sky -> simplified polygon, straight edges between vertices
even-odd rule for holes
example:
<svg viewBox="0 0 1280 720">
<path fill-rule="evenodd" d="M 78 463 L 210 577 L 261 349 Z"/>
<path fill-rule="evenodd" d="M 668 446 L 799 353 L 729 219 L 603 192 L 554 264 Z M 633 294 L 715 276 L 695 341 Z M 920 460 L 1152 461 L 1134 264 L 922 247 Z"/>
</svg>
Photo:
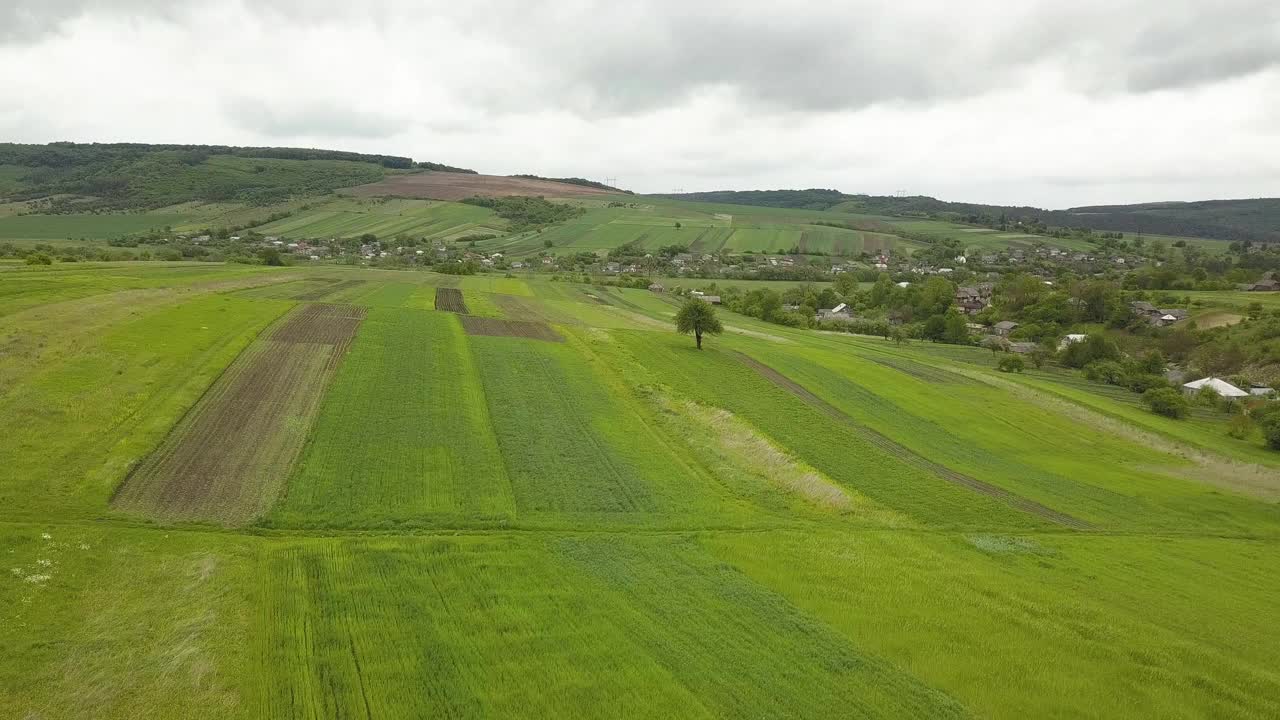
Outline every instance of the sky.
<svg viewBox="0 0 1280 720">
<path fill-rule="evenodd" d="M 1061 208 L 1092 204 L 1280 196 L 1280 3 L 1275 0 L 1029 0 L 778 2 L 457 0 L 253 0 L 0 0 L 0 142 L 110 141 L 315 147 L 402 155 L 494 173 L 617 179 L 617 185 L 640 192 L 822 187 L 853 193 L 930 195 L 949 200 Z"/>
</svg>

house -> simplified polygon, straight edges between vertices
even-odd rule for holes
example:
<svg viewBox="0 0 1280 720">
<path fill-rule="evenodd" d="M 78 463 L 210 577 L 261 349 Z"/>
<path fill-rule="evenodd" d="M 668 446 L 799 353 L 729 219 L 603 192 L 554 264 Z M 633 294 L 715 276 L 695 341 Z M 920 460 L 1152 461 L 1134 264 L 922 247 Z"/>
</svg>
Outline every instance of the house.
<svg viewBox="0 0 1280 720">
<path fill-rule="evenodd" d="M 655 282 L 648 285 L 648 290 L 655 293 L 660 293 L 664 292 L 664 287 L 660 284 Z"/>
<path fill-rule="evenodd" d="M 1035 342 L 1014 342 L 1009 344 L 1008 349 L 1009 352 L 1019 354 L 1028 354 L 1036 350 L 1038 346 Z"/>
<path fill-rule="evenodd" d="M 1006 337 L 1014 330 L 1019 327 L 1018 323 L 1011 321 L 1001 321 L 994 325 L 993 330 L 995 334 L 1002 337 Z"/>
<path fill-rule="evenodd" d="M 1058 346 L 1058 350 L 1060 351 L 1072 344 L 1085 341 L 1087 338 L 1087 334 L 1068 334 L 1062 338 Z"/>
<path fill-rule="evenodd" d="M 1166 316 L 1170 316 L 1174 318 L 1174 321 L 1180 321 L 1186 319 L 1189 315 L 1188 310 L 1177 308 L 1171 308 L 1169 309 L 1159 309 L 1158 311 L 1162 317 Z"/>
<path fill-rule="evenodd" d="M 1218 396 L 1231 400 L 1249 397 L 1249 393 L 1223 380 L 1213 377 L 1208 377 L 1186 383 L 1182 386 L 1184 394 L 1189 395 L 1197 394 L 1206 388 L 1216 392 Z"/>
<path fill-rule="evenodd" d="M 829 309 L 819 309 L 815 317 L 819 320 L 845 320 L 852 319 L 852 313 L 849 307 L 844 303 L 840 303 L 836 307 Z"/>
<path fill-rule="evenodd" d="M 1262 275 L 1262 280 L 1244 287 L 1244 290 L 1251 292 L 1274 292 L 1280 289 L 1280 281 L 1277 281 L 1273 272 Z"/>
<path fill-rule="evenodd" d="M 981 290 L 976 287 L 959 287 L 955 294 L 955 301 L 965 314 L 976 314 L 986 308 L 989 303 L 983 296 Z"/>
<path fill-rule="evenodd" d="M 1249 394 L 1255 397 L 1275 397 L 1277 393 L 1275 389 L 1269 386 L 1254 383 L 1250 385 Z"/>
<path fill-rule="evenodd" d="M 713 305 L 720 305 L 722 301 L 720 296 L 716 295 L 702 295 L 701 299 L 706 302 Z"/>
</svg>

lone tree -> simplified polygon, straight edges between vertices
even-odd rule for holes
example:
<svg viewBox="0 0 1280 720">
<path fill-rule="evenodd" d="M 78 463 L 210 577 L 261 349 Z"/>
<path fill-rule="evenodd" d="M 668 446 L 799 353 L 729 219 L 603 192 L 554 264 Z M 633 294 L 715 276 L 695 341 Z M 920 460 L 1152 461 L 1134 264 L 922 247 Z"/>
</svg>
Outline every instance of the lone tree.
<svg viewBox="0 0 1280 720">
<path fill-rule="evenodd" d="M 702 348 L 702 337 L 704 333 L 719 334 L 723 331 L 723 327 L 714 310 L 710 304 L 696 297 L 686 300 L 675 318 L 676 330 L 682 334 L 694 333 L 698 350 Z"/>
</svg>

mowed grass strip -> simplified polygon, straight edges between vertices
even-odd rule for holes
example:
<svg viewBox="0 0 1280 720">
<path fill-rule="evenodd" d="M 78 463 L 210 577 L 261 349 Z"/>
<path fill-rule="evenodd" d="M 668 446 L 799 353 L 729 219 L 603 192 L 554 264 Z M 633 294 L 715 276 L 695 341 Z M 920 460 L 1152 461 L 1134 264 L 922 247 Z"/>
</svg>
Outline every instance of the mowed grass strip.
<svg viewBox="0 0 1280 720">
<path fill-rule="evenodd" d="M 509 516 L 515 506 L 489 418 L 483 390 L 456 315 L 411 309 L 374 308 L 369 314 L 325 398 L 311 436 L 281 504 L 267 522 L 275 526 L 326 526 L 353 527 L 424 523 L 449 518 L 456 522 Z"/>
<path fill-rule="evenodd" d="M 163 445 L 130 475 L 114 499 L 114 508 L 163 520 L 190 520 L 240 524 L 263 516 L 275 503 L 318 409 L 322 395 L 362 317 L 362 308 L 312 305 L 299 308 L 237 359 L 168 437 Z"/>
</svg>

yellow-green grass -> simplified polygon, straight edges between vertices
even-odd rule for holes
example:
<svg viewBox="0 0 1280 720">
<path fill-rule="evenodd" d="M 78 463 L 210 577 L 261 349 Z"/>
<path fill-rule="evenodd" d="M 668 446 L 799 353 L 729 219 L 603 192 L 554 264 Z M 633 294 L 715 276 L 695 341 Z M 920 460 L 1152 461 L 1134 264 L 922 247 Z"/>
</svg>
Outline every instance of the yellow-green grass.
<svg viewBox="0 0 1280 720">
<path fill-rule="evenodd" d="M 76 263 L 76 264 L 37 268 L 27 266 L 7 272 L 0 284 L 0 317 L 32 307 L 122 290 L 160 288 L 186 289 L 192 292 L 215 290 L 231 290 L 275 283 L 294 278 L 296 271 L 292 269 L 205 263 Z"/>
<path fill-rule="evenodd" d="M 1252 303 L 1258 303 L 1268 310 L 1280 308 L 1280 292 L 1253 292 L 1238 290 L 1240 291 L 1177 291 L 1173 293 L 1179 297 L 1190 296 L 1193 305 L 1200 305 L 1212 307 L 1221 307 L 1239 310 L 1246 310 Z"/>
<path fill-rule="evenodd" d="M 1270 568 L 1280 542 L 1280 506 L 1179 476 L 1201 448 L 1216 445 L 1225 420 L 1200 413 L 1170 428 L 1134 401 L 1059 370 L 998 374 L 987 351 L 790 330 L 721 311 L 729 333 L 708 338 L 702 352 L 670 329 L 670 296 L 519 278 L 504 288 L 575 321 L 557 327 L 565 342 L 464 335 L 455 314 L 431 311 L 436 286 L 456 287 L 499 308 L 507 296 L 486 278 L 334 268 L 281 277 L 292 291 L 309 291 L 324 279 L 361 280 L 348 291 L 364 299 L 370 314 L 326 395 L 284 499 L 264 523 L 250 529 L 209 531 L 170 525 L 139 527 L 109 509 L 109 495 L 126 468 L 153 448 L 256 331 L 293 304 L 286 289 L 207 294 L 217 281 L 131 277 L 89 285 L 69 272 L 66 291 L 35 286 L 48 300 L 0 319 L 0 401 L 0 433 L 24 444 L 0 448 L 0 716 L 9 717 L 818 717 L 1275 717 L 1280 686 L 1275 660 L 1280 582 Z M 927 459 L 1093 522 L 1093 531 L 1064 527 L 953 483 L 867 440 L 866 426 Z M 739 351 L 767 363 L 851 420 L 842 421 L 743 364 Z M 1271 451 L 1242 441 L 1217 452 L 1261 464 Z M 655 322 L 633 330 L 599 327 L 624 311 Z"/>
<path fill-rule="evenodd" d="M 161 231 L 165 228 L 185 224 L 194 219 L 193 215 L 158 213 L 130 213 L 126 214 L 83 214 L 27 215 L 0 217 L 0 240 L 20 240 L 38 241 L 55 240 L 99 240 L 126 236 L 148 231 Z"/>
</svg>

